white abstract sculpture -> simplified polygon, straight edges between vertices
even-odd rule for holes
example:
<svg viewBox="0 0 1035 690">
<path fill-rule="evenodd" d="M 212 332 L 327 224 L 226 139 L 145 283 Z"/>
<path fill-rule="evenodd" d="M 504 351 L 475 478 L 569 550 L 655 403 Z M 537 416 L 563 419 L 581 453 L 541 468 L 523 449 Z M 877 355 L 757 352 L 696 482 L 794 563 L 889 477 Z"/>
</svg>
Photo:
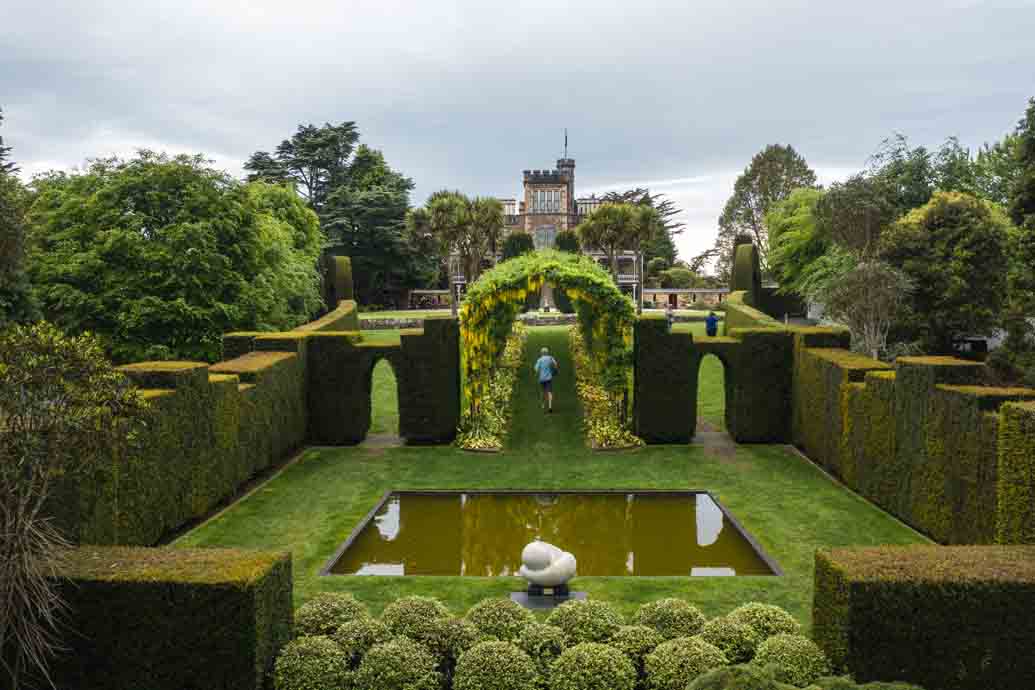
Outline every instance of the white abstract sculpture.
<svg viewBox="0 0 1035 690">
<path fill-rule="evenodd" d="M 552 588 L 565 588 L 566 584 L 576 573 L 576 558 L 570 553 L 562 550 L 551 544 L 537 540 L 527 545 L 522 552 L 522 565 L 517 573 L 533 586 Z"/>
</svg>

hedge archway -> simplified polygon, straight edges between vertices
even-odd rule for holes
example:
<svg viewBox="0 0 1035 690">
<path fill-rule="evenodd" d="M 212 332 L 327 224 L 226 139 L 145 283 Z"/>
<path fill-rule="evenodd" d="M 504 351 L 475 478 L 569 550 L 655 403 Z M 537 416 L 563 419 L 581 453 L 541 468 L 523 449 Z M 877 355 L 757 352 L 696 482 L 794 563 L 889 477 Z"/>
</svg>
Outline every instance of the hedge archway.
<svg viewBox="0 0 1035 690">
<path fill-rule="evenodd" d="M 575 308 L 584 338 L 605 388 L 611 393 L 618 393 L 626 387 L 628 368 L 631 364 L 632 327 L 636 319 L 633 301 L 620 291 L 607 271 L 586 256 L 551 250 L 542 250 L 510 259 L 485 272 L 468 290 L 459 311 L 461 338 L 464 360 L 466 413 L 475 411 L 486 390 L 490 373 L 495 366 L 516 318 L 529 294 L 538 291 L 546 281 L 564 290 Z"/>
</svg>

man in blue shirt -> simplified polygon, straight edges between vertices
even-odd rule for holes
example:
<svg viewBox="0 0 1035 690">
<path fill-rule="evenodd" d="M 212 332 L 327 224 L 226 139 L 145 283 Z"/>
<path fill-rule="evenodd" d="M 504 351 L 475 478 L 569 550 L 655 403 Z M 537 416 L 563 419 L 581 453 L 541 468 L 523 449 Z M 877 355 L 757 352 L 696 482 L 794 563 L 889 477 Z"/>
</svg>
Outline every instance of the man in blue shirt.
<svg viewBox="0 0 1035 690">
<path fill-rule="evenodd" d="M 706 332 L 709 337 L 715 337 L 717 334 L 717 329 L 719 320 L 714 311 L 711 311 L 705 321 L 706 323 Z"/>
<path fill-rule="evenodd" d="M 535 363 L 533 367 L 543 392 L 543 405 L 548 413 L 552 413 L 552 379 L 559 369 L 557 362 L 549 353 L 548 348 L 545 347 L 541 349 L 541 354 Z"/>
</svg>

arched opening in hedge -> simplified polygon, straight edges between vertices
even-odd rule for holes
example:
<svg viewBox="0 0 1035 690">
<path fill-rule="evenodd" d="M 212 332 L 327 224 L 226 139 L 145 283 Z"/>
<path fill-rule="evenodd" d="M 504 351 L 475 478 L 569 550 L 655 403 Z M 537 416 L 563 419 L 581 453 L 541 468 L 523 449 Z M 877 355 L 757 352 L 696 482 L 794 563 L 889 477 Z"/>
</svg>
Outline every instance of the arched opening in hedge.
<svg viewBox="0 0 1035 690">
<path fill-rule="evenodd" d="M 379 357 L 374 359 L 366 375 L 366 389 L 370 397 L 370 422 L 366 434 L 384 434 L 399 435 L 399 411 L 400 389 L 399 383 L 395 368 L 388 357 Z"/>
<path fill-rule="evenodd" d="M 700 361 L 698 370 L 697 385 L 697 405 L 696 416 L 699 421 L 697 428 L 701 428 L 701 422 L 716 430 L 725 430 L 726 382 L 728 371 L 726 364 L 717 354 L 706 354 Z"/>
<path fill-rule="evenodd" d="M 468 289 L 459 311 L 464 367 L 464 416 L 477 416 L 479 404 L 486 392 L 490 377 L 511 331 L 514 321 L 529 295 L 539 291 L 546 282 L 563 291 L 577 313 L 580 327 L 598 377 L 609 394 L 620 397 L 626 390 L 631 363 L 632 328 L 635 318 L 633 301 L 618 289 L 608 272 L 586 256 L 552 250 L 543 250 L 522 255 L 506 261 L 487 271 Z"/>
</svg>

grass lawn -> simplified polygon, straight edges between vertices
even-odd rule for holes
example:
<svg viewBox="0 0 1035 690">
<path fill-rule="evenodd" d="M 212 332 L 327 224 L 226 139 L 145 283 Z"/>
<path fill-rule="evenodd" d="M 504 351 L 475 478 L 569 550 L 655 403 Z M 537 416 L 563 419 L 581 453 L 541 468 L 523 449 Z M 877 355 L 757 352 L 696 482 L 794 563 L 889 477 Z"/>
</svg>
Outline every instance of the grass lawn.
<svg viewBox="0 0 1035 690">
<path fill-rule="evenodd" d="M 819 547 L 864 544 L 901 544 L 925 541 L 922 537 L 830 479 L 790 449 L 782 446 L 738 446 L 735 455 L 713 454 L 699 446 L 655 446 L 628 452 L 591 452 L 582 445 L 581 412 L 574 390 L 564 327 L 531 328 L 525 355 L 530 364 L 541 346 L 549 346 L 562 370 L 555 384 L 555 414 L 546 417 L 538 406 L 538 390 L 531 374 L 520 379 L 511 436 L 504 453 L 475 455 L 450 447 L 349 448 L 312 448 L 283 472 L 224 513 L 181 538 L 176 546 L 227 546 L 291 551 L 293 555 L 296 605 L 319 591 L 350 591 L 377 612 L 395 598 L 409 594 L 437 595 L 458 613 L 486 596 L 503 596 L 524 586 L 517 578 L 319 576 L 318 571 L 385 491 L 391 489 L 525 488 L 546 490 L 564 488 L 647 488 L 710 489 L 787 573 L 781 577 L 578 577 L 571 585 L 630 614 L 640 603 L 666 596 L 684 597 L 697 603 L 708 615 L 719 615 L 750 599 L 783 605 L 809 627 L 811 616 L 814 551 Z M 374 393 L 379 407 L 390 399 Z"/>
</svg>

